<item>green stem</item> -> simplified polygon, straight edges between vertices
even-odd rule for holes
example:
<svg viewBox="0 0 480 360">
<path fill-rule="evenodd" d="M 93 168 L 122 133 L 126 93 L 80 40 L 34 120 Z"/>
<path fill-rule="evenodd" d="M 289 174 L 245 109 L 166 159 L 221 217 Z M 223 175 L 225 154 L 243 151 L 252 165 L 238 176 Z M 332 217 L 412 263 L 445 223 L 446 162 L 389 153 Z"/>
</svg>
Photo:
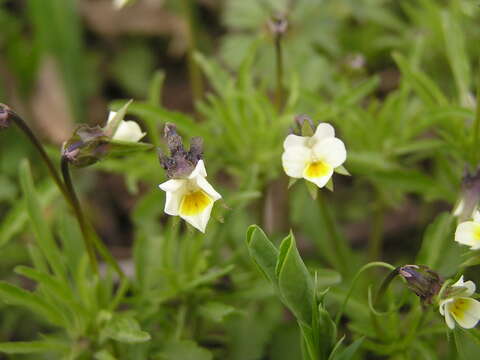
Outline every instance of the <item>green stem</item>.
<svg viewBox="0 0 480 360">
<path fill-rule="evenodd" d="M 71 178 L 69 168 L 69 163 L 67 158 L 63 156 L 61 161 L 61 165 L 62 175 L 67 189 L 69 193 L 71 199 L 72 205 L 75 215 L 78 220 L 81 232 L 82 233 L 85 245 L 94 273 L 98 275 L 99 274 L 98 265 L 93 242 L 90 236 L 90 232 L 87 224 L 79 201 L 74 188 Z"/>
<path fill-rule="evenodd" d="M 122 279 L 125 278 L 125 275 L 115 258 L 111 254 L 107 247 L 103 243 L 96 233 L 96 232 L 91 223 L 87 219 L 84 214 L 77 196 L 71 179 L 68 160 L 66 157 L 62 157 L 62 161 L 61 166 L 65 184 L 71 196 L 73 204 L 74 211 L 77 217 L 85 242 L 86 247 L 95 272 L 98 273 L 98 266 L 95 254 L 95 248 L 96 248 L 105 261 L 115 270 Z"/>
<path fill-rule="evenodd" d="M 183 0 L 182 3 L 186 21 L 188 28 L 188 54 L 187 52 L 188 60 L 188 68 L 191 88 L 193 99 L 194 104 L 199 100 L 200 100 L 203 94 L 203 81 L 201 73 L 199 68 L 194 58 L 194 55 L 197 48 L 196 28 L 195 24 L 194 3 L 190 0 Z"/>
<path fill-rule="evenodd" d="M 381 257 L 384 227 L 384 208 L 379 203 L 374 211 L 373 223 L 371 233 L 369 240 L 368 260 L 372 261 L 376 261 Z"/>
<path fill-rule="evenodd" d="M 275 39 L 275 44 L 276 66 L 276 93 L 275 100 L 277 107 L 279 111 L 283 108 L 284 104 L 283 81 L 283 76 L 284 66 L 283 62 L 282 39 L 282 34 L 276 34 Z"/>
<path fill-rule="evenodd" d="M 27 137 L 34 146 L 40 155 L 42 159 L 46 165 L 50 175 L 59 189 L 66 201 L 73 206 L 73 203 L 68 191 L 65 186 L 60 177 L 55 167 L 50 159 L 47 154 L 43 146 L 29 127 L 23 119 L 17 114 L 13 111 L 8 109 L 9 117 L 17 126 Z"/>
<path fill-rule="evenodd" d="M 335 253 L 335 260 L 340 272 L 345 275 L 348 274 L 351 269 L 351 267 L 347 265 L 350 258 L 350 252 L 345 240 L 340 234 L 337 227 L 333 216 L 328 208 L 326 201 L 321 191 L 318 191 L 317 196 L 321 214 L 323 218 L 325 224 L 326 230 L 329 236 L 330 245 L 332 246 Z"/>
</svg>

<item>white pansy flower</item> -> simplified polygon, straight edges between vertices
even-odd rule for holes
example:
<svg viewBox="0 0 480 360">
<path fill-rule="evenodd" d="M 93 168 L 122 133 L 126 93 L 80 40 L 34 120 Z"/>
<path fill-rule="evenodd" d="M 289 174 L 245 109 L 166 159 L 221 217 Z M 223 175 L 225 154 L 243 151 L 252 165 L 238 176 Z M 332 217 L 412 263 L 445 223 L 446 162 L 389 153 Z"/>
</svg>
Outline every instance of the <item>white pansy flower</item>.
<svg viewBox="0 0 480 360">
<path fill-rule="evenodd" d="M 476 288 L 475 284 L 471 281 L 464 282 L 463 275 L 456 283 L 451 286 L 452 288 L 459 287 L 466 288 L 460 294 L 440 301 L 439 306 L 439 311 L 445 318 L 447 324 L 450 329 L 454 329 L 456 321 L 461 327 L 468 329 L 475 327 L 480 319 L 480 302 L 470 297 L 474 294 Z"/>
<path fill-rule="evenodd" d="M 284 142 L 284 152 L 282 156 L 282 163 L 285 173 L 292 178 L 303 178 L 314 183 L 320 188 L 325 186 L 330 179 L 335 169 L 343 164 L 346 159 L 346 151 L 344 143 L 339 139 L 335 137 L 335 132 L 333 126 L 327 123 L 320 123 L 312 137 L 305 137 L 292 134 L 287 136 Z"/>
<path fill-rule="evenodd" d="M 131 142 L 138 142 L 147 134 L 143 132 L 140 127 L 136 122 L 132 121 L 126 121 L 122 119 L 114 131 L 111 137 L 114 140 L 124 141 Z M 106 129 L 113 126 L 113 121 L 117 113 L 118 112 L 110 111 L 107 122 Z"/>
<path fill-rule="evenodd" d="M 476 250 L 480 249 L 480 212 L 476 211 L 473 216 L 473 220 L 460 223 L 456 228 L 455 237 L 455 241 L 461 244 L 469 246 L 471 250 Z"/>
<path fill-rule="evenodd" d="M 179 216 L 196 228 L 202 232 L 204 232 L 210 217 L 214 202 L 222 197 L 208 182 L 205 178 L 207 175 L 203 160 L 199 160 L 195 168 L 187 178 L 181 179 L 171 179 L 159 185 L 160 189 L 166 192 L 165 213 L 175 216 Z"/>
<path fill-rule="evenodd" d="M 114 0 L 113 2 L 114 6 L 116 9 L 120 9 L 122 8 L 130 2 L 130 0 Z"/>
</svg>

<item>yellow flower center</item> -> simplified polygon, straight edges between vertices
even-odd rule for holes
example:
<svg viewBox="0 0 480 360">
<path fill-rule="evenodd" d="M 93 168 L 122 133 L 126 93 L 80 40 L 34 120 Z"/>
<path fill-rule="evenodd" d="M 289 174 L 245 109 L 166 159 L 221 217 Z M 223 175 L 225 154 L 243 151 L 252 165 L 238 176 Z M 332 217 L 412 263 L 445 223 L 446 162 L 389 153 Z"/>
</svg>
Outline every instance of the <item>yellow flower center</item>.
<svg viewBox="0 0 480 360">
<path fill-rule="evenodd" d="M 211 197 L 202 190 L 199 189 L 188 193 L 183 196 L 181 201 L 180 208 L 180 214 L 186 216 L 190 216 L 197 215 L 204 211 L 212 202 Z"/>
<path fill-rule="evenodd" d="M 317 178 L 322 177 L 327 175 L 331 169 L 330 165 L 322 161 L 316 161 L 308 164 L 304 171 L 304 176 L 308 178 Z"/>
<path fill-rule="evenodd" d="M 469 303 L 463 299 L 455 299 L 450 309 L 451 312 L 456 318 L 463 319 L 465 315 L 468 311 L 470 307 Z"/>
<path fill-rule="evenodd" d="M 473 232 L 474 240 L 478 242 L 480 242 L 480 224 L 475 224 Z"/>
</svg>

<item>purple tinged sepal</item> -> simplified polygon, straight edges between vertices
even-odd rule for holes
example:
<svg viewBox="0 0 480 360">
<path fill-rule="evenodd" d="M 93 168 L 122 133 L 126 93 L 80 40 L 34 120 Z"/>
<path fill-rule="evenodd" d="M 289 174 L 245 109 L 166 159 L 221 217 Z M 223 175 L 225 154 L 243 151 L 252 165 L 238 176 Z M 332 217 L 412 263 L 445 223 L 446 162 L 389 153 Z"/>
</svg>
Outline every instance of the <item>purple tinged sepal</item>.
<svg viewBox="0 0 480 360">
<path fill-rule="evenodd" d="M 10 123 L 10 109 L 7 105 L 1 104 L 0 105 L 0 130 L 9 128 Z"/>
<path fill-rule="evenodd" d="M 406 280 L 410 289 L 419 297 L 424 305 L 429 305 L 433 304 L 435 298 L 439 293 L 442 286 L 443 282 L 438 274 L 426 266 L 422 265 L 406 265 L 399 268 L 398 274 Z"/>
<path fill-rule="evenodd" d="M 164 135 L 170 156 L 168 156 L 159 149 L 159 159 L 162 166 L 165 170 L 168 178 L 173 179 L 185 178 L 189 176 L 195 168 L 199 160 L 201 160 L 203 153 L 203 139 L 199 137 L 192 138 L 190 142 L 190 147 L 188 151 L 184 148 L 182 137 L 177 133 L 175 124 L 167 123 L 164 129 Z"/>
<path fill-rule="evenodd" d="M 103 129 L 98 126 L 92 127 L 85 125 L 80 125 L 75 131 L 72 137 L 63 144 L 62 154 L 73 166 L 81 168 L 94 164 L 104 157 L 108 152 L 110 139 L 105 133 Z"/>
</svg>

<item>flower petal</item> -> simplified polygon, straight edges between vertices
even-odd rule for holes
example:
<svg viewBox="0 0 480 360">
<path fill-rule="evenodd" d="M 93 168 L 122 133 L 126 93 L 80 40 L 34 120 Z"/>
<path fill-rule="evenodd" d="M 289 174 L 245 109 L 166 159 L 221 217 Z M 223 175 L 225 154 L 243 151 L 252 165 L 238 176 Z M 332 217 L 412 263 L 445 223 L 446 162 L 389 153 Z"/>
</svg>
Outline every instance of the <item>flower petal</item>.
<svg viewBox="0 0 480 360">
<path fill-rule="evenodd" d="M 315 132 L 313 136 L 316 142 L 320 142 L 320 141 L 328 138 L 332 138 L 335 136 L 335 132 L 334 128 L 331 124 L 327 123 L 320 123 L 317 127 Z"/>
<path fill-rule="evenodd" d="M 311 149 L 302 146 L 288 147 L 282 155 L 282 162 L 283 168 L 286 174 L 291 177 L 296 178 L 302 178 L 304 170 L 307 165 L 311 160 Z"/>
<path fill-rule="evenodd" d="M 192 179 L 199 176 L 202 177 L 206 177 L 207 175 L 207 174 L 203 160 L 199 160 L 195 168 L 189 176 L 189 177 L 187 178 Z"/>
<path fill-rule="evenodd" d="M 167 192 L 166 195 L 166 199 L 165 203 L 164 212 L 169 215 L 175 216 L 179 215 L 180 205 L 182 197 L 180 193 L 178 192 Z"/>
<path fill-rule="evenodd" d="M 173 192 L 177 191 L 183 186 L 186 184 L 186 180 L 182 179 L 171 179 L 159 185 L 159 188 L 164 191 L 167 192 Z"/>
<path fill-rule="evenodd" d="M 112 139 L 121 141 L 138 142 L 147 134 L 143 132 L 140 127 L 136 122 L 132 121 L 121 121 L 115 133 L 112 138 Z"/>
<path fill-rule="evenodd" d="M 314 183 L 320 188 L 324 187 L 328 182 L 332 176 L 333 174 L 333 168 L 330 167 L 325 175 L 318 177 L 311 177 L 305 174 L 303 176 L 305 179 Z"/>
<path fill-rule="evenodd" d="M 334 168 L 338 167 L 344 163 L 346 159 L 346 151 L 344 143 L 340 139 L 336 138 L 327 138 L 316 144 L 313 149 L 314 156 L 318 160 L 324 161 Z"/>
<path fill-rule="evenodd" d="M 480 249 L 480 224 L 476 222 L 471 221 L 467 221 L 462 223 L 457 226 L 455 234 L 455 241 L 461 244 L 467 245 L 474 249 Z"/>
<path fill-rule="evenodd" d="M 444 314 L 447 325 L 450 329 L 454 329 L 455 327 L 455 323 L 452 317 L 452 316 L 448 310 Z"/>
<path fill-rule="evenodd" d="M 453 302 L 448 304 L 448 309 L 453 317 L 460 326 L 467 329 L 473 328 L 477 324 L 480 319 L 480 302 L 474 299 L 465 297 L 459 297 L 461 298 L 456 298 Z"/>
<path fill-rule="evenodd" d="M 218 199 L 222 198 L 221 194 L 218 193 L 204 177 L 199 177 L 195 180 L 199 188 L 206 192 L 212 199 L 214 201 L 218 200 Z"/>
<path fill-rule="evenodd" d="M 197 229 L 203 233 L 204 233 L 210 217 L 213 206 L 213 200 L 202 212 L 195 215 L 184 215 L 180 214 L 180 217 Z"/>
<path fill-rule="evenodd" d="M 476 210 L 475 210 L 473 214 L 473 220 L 478 223 L 480 223 L 480 211 Z"/>
<path fill-rule="evenodd" d="M 283 144 L 283 146 L 285 150 L 288 148 L 296 146 L 302 146 L 306 147 L 309 139 L 309 137 L 305 137 L 292 134 L 291 134 L 286 137 L 286 138 Z"/>
</svg>

